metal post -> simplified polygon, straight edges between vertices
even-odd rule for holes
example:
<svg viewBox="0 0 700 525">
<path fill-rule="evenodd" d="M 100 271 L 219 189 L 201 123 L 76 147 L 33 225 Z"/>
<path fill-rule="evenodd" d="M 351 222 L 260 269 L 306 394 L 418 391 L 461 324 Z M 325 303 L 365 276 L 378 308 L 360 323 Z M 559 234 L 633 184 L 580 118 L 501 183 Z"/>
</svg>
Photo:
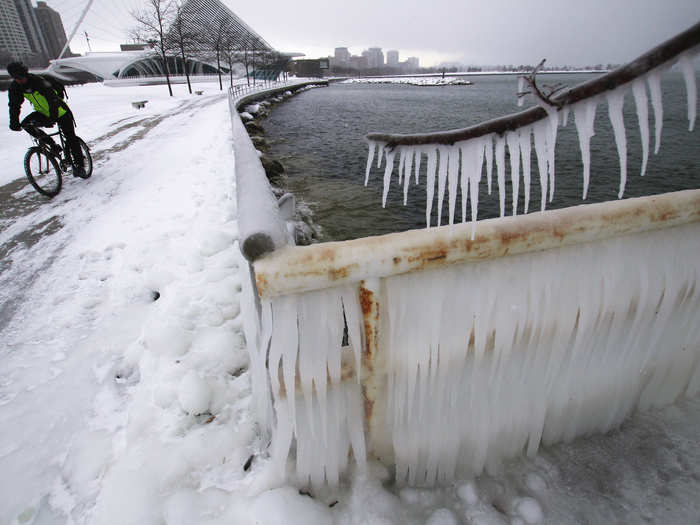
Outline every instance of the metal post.
<svg viewBox="0 0 700 525">
<path fill-rule="evenodd" d="M 388 436 L 384 422 L 386 407 L 379 401 L 386 398 L 385 392 L 387 379 L 386 374 L 386 356 L 382 349 L 382 326 L 384 322 L 384 316 L 382 312 L 382 280 L 378 278 L 369 278 L 360 282 L 359 291 L 360 306 L 362 311 L 365 335 L 364 347 L 362 353 L 361 385 L 365 412 L 367 451 L 379 459 L 389 460 L 393 454 L 391 440 Z"/>
</svg>

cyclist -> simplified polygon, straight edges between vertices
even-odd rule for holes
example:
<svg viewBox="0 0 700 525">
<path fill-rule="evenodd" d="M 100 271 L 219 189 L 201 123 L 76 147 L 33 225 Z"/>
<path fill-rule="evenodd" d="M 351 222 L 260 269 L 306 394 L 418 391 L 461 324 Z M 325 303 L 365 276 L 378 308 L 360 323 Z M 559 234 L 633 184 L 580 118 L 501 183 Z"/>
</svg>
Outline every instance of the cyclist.
<svg viewBox="0 0 700 525">
<path fill-rule="evenodd" d="M 83 167 L 83 156 L 80 145 L 75 133 L 73 115 L 70 109 L 53 87 L 49 81 L 39 76 L 30 74 L 26 66 L 20 62 L 12 62 L 7 67 L 7 71 L 13 79 L 9 88 L 9 105 L 10 129 L 14 131 L 24 130 L 34 137 L 49 145 L 54 155 L 59 156 L 60 148 L 51 137 L 39 128 L 44 127 L 51 127 L 56 122 L 66 138 L 67 144 L 70 148 L 73 165 L 73 175 L 79 177 L 85 177 L 86 173 Z M 31 113 L 20 122 L 20 110 L 25 98 L 30 101 L 35 111 Z"/>
</svg>

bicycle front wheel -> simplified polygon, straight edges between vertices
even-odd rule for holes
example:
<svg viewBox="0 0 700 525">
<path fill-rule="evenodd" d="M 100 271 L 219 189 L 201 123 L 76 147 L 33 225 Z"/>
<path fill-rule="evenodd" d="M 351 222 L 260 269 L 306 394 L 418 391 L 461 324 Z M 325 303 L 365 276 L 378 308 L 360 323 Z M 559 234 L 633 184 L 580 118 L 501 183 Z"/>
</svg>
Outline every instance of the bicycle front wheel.
<svg viewBox="0 0 700 525">
<path fill-rule="evenodd" d="M 24 159 L 24 168 L 29 181 L 36 190 L 41 194 L 50 197 L 57 195 L 60 191 L 62 186 L 62 178 L 61 171 L 54 157 L 46 153 L 42 148 L 36 147 L 32 147 L 27 152 Z"/>
</svg>

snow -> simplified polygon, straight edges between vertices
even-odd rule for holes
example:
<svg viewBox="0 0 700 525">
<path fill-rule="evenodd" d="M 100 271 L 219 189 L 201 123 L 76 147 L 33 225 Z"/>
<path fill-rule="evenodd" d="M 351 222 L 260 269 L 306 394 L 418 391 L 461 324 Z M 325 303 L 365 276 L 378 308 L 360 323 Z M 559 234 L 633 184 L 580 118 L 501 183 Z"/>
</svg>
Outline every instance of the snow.
<svg viewBox="0 0 700 525">
<path fill-rule="evenodd" d="M 397 84 L 427 87 L 444 86 L 467 86 L 473 83 L 469 81 L 461 78 L 450 77 L 444 78 L 436 76 L 419 76 L 415 77 L 377 77 L 355 78 L 344 80 L 343 83 L 350 84 Z"/>
</svg>

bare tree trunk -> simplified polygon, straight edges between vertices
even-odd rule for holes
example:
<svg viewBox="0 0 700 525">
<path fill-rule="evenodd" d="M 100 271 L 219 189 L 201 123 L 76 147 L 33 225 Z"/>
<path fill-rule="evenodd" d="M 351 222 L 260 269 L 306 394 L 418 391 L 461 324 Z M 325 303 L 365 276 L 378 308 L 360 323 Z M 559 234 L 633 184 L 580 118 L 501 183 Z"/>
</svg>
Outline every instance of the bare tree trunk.
<svg viewBox="0 0 700 525">
<path fill-rule="evenodd" d="M 181 53 L 181 57 L 183 61 L 183 66 L 187 82 L 189 93 L 190 94 L 192 94 L 192 90 L 191 86 L 189 73 L 185 56 L 184 48 L 182 46 L 180 49 Z"/>
<path fill-rule="evenodd" d="M 220 52 L 217 48 L 216 54 L 217 60 L 217 69 L 220 87 L 220 90 L 223 90 L 222 77 L 221 73 L 220 56 Z"/>
<path fill-rule="evenodd" d="M 169 71 L 167 62 L 167 58 L 164 49 L 161 54 L 162 56 L 163 67 L 166 78 L 166 82 L 168 87 L 169 93 L 169 94 L 172 98 L 173 94 L 173 93 L 170 80 Z"/>
</svg>

